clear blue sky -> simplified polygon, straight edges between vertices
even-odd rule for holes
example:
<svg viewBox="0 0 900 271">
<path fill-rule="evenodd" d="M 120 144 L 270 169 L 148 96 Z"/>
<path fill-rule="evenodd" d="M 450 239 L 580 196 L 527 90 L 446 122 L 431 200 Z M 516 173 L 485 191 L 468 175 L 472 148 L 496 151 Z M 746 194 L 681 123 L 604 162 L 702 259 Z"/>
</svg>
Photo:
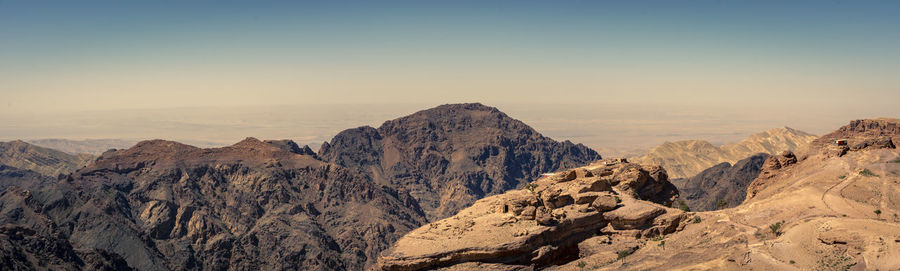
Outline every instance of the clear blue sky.
<svg viewBox="0 0 900 271">
<path fill-rule="evenodd" d="M 0 113 L 179 107 L 322 103 L 439 103 L 478 101 L 490 104 L 563 102 L 582 103 L 733 104 L 746 107 L 755 103 L 782 104 L 811 108 L 861 101 L 865 97 L 877 97 L 866 101 L 886 107 L 900 100 L 900 2 L 894 1 L 334 1 L 14 1 L 0 0 L 0 97 Z"/>
</svg>

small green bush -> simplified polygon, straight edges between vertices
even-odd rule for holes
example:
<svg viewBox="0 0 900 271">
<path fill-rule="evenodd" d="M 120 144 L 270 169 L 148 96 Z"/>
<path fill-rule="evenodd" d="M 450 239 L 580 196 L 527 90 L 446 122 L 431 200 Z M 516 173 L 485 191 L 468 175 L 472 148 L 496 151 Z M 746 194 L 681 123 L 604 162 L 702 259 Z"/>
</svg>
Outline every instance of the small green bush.
<svg viewBox="0 0 900 271">
<path fill-rule="evenodd" d="M 874 209 L 874 213 L 877 215 L 880 215 L 882 213 L 880 209 L 876 209 L 875 211 Z"/>
<path fill-rule="evenodd" d="M 874 173 L 868 169 L 864 169 L 858 173 L 860 174 L 860 175 L 868 177 L 878 177 L 880 176 Z"/>
<path fill-rule="evenodd" d="M 726 206 L 729 203 L 724 199 L 719 199 L 716 203 L 717 210 L 718 209 L 720 209 Z"/>
<path fill-rule="evenodd" d="M 900 163 L 900 157 L 898 157 L 893 160 L 889 161 L 889 163 Z"/>
<path fill-rule="evenodd" d="M 845 175 L 840 175 L 842 176 L 837 177 L 842 180 L 847 178 L 847 176 Z"/>
<path fill-rule="evenodd" d="M 584 267 L 585 269 L 586 263 L 582 261 L 581 261 L 577 264 L 578 267 L 583 269 Z"/>
<path fill-rule="evenodd" d="M 782 234 L 781 229 L 784 223 L 784 221 L 780 221 L 768 226 L 770 227 L 771 232 L 777 236 L 779 236 Z"/>
<path fill-rule="evenodd" d="M 694 224 L 698 223 L 702 222 L 702 221 L 701 217 L 697 216 L 696 215 L 693 219 L 693 223 L 696 223 Z"/>
<path fill-rule="evenodd" d="M 690 212 L 691 210 L 689 206 L 682 200 L 680 200 L 676 203 L 678 204 L 678 208 L 686 212 Z"/>
<path fill-rule="evenodd" d="M 615 196 L 615 200 L 617 204 L 622 202 L 621 198 L 617 196 Z"/>
</svg>

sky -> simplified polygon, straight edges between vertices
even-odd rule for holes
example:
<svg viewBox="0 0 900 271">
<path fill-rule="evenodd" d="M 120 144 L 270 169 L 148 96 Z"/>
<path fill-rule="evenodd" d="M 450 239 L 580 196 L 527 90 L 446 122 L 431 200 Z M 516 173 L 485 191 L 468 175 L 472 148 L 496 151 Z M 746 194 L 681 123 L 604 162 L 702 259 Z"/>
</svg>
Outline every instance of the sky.
<svg viewBox="0 0 900 271">
<path fill-rule="evenodd" d="M 409 111 L 408 106 L 390 107 L 394 104 L 433 105 L 466 101 L 531 109 L 524 120 L 538 122 L 557 105 L 584 108 L 615 108 L 638 111 L 648 108 L 673 108 L 664 115 L 726 115 L 749 119 L 767 118 L 753 126 L 791 124 L 822 132 L 855 118 L 900 115 L 900 2 L 894 1 L 143 1 L 0 1 L 0 122 L 0 138 L 53 136 L 90 137 L 122 137 L 112 125 L 103 133 L 78 133 L 71 128 L 56 128 L 61 115 L 90 123 L 96 116 L 138 111 L 146 113 L 134 121 L 151 118 L 170 109 L 208 108 L 208 112 L 241 112 L 247 108 L 323 106 L 333 105 L 353 111 L 358 104 L 373 105 L 379 112 L 357 112 L 356 116 L 391 115 Z M 176 128 L 156 124 L 146 137 L 171 136 Z M 673 118 L 662 125 L 677 127 L 690 118 Z M 580 111 L 584 119 L 611 111 Z M 330 118 L 309 114 L 295 118 L 299 121 Z M 331 123 L 358 124 L 375 122 L 360 116 L 356 121 Z M 204 135 L 177 135 L 194 140 L 204 140 Z M 285 130 L 263 136 L 291 135 Z"/>
</svg>

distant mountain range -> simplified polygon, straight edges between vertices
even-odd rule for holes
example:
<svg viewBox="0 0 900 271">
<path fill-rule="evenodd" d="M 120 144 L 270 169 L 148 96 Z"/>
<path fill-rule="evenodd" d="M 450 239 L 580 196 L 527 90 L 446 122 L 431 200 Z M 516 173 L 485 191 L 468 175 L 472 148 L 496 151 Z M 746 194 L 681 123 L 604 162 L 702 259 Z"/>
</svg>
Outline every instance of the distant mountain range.
<svg viewBox="0 0 900 271">
<path fill-rule="evenodd" d="M 86 154 L 99 155 L 108 150 L 113 149 L 124 149 L 135 145 L 138 141 L 133 140 L 113 139 L 87 139 L 81 140 L 59 139 L 38 139 L 34 140 L 29 140 L 26 142 L 39 146 L 49 148 L 72 154 Z"/>
<path fill-rule="evenodd" d="M 0 165 L 5 165 L 20 169 L 33 171 L 46 176 L 55 178 L 57 175 L 70 173 L 84 166 L 93 160 L 95 156 L 87 154 L 79 154 L 75 155 L 53 149 L 36 146 L 19 140 L 7 142 L 0 142 Z"/>
<path fill-rule="evenodd" d="M 121 270 L 219 270 L 223 269 L 334 270 L 362 270 L 374 264 L 378 254 L 407 232 L 428 222 L 429 217 L 445 217 L 485 196 L 520 187 L 546 172 L 584 165 L 601 157 L 584 145 L 554 141 L 494 108 L 478 104 L 446 105 L 387 122 L 379 128 L 363 127 L 340 133 L 317 154 L 288 140 L 262 141 L 250 138 L 233 145 L 219 148 L 199 148 L 171 141 L 157 140 L 144 141 L 126 149 L 105 152 L 83 168 L 71 158 L 76 156 L 16 141 L 6 151 L 13 162 L 51 173 L 73 172 L 58 178 L 49 178 L 18 167 L 0 168 L 0 178 L 16 178 L 0 197 L 0 254 L 5 269 Z"/>
<path fill-rule="evenodd" d="M 816 138 L 815 136 L 804 132 L 787 127 L 782 127 L 768 130 L 760 133 L 754 134 L 736 143 L 725 144 L 721 146 L 716 146 L 706 141 L 700 140 L 693 140 L 666 142 L 652 149 L 645 155 L 630 159 L 637 163 L 662 165 L 667 171 L 671 178 L 685 178 L 693 176 L 708 168 L 724 162 L 733 163 L 758 153 L 776 154 L 782 151 L 791 150 L 798 150 Z"/>
</svg>

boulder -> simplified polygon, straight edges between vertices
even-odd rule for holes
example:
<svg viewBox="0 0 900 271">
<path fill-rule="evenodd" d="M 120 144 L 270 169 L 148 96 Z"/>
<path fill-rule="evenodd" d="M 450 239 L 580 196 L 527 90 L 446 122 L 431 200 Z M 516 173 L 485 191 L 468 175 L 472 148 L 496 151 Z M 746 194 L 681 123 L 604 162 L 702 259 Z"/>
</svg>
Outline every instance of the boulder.
<svg viewBox="0 0 900 271">
<path fill-rule="evenodd" d="M 618 204 L 616 199 L 614 195 L 608 194 L 602 194 L 595 199 L 591 204 L 592 207 L 601 212 L 605 212 L 613 210 L 617 208 Z"/>
</svg>

